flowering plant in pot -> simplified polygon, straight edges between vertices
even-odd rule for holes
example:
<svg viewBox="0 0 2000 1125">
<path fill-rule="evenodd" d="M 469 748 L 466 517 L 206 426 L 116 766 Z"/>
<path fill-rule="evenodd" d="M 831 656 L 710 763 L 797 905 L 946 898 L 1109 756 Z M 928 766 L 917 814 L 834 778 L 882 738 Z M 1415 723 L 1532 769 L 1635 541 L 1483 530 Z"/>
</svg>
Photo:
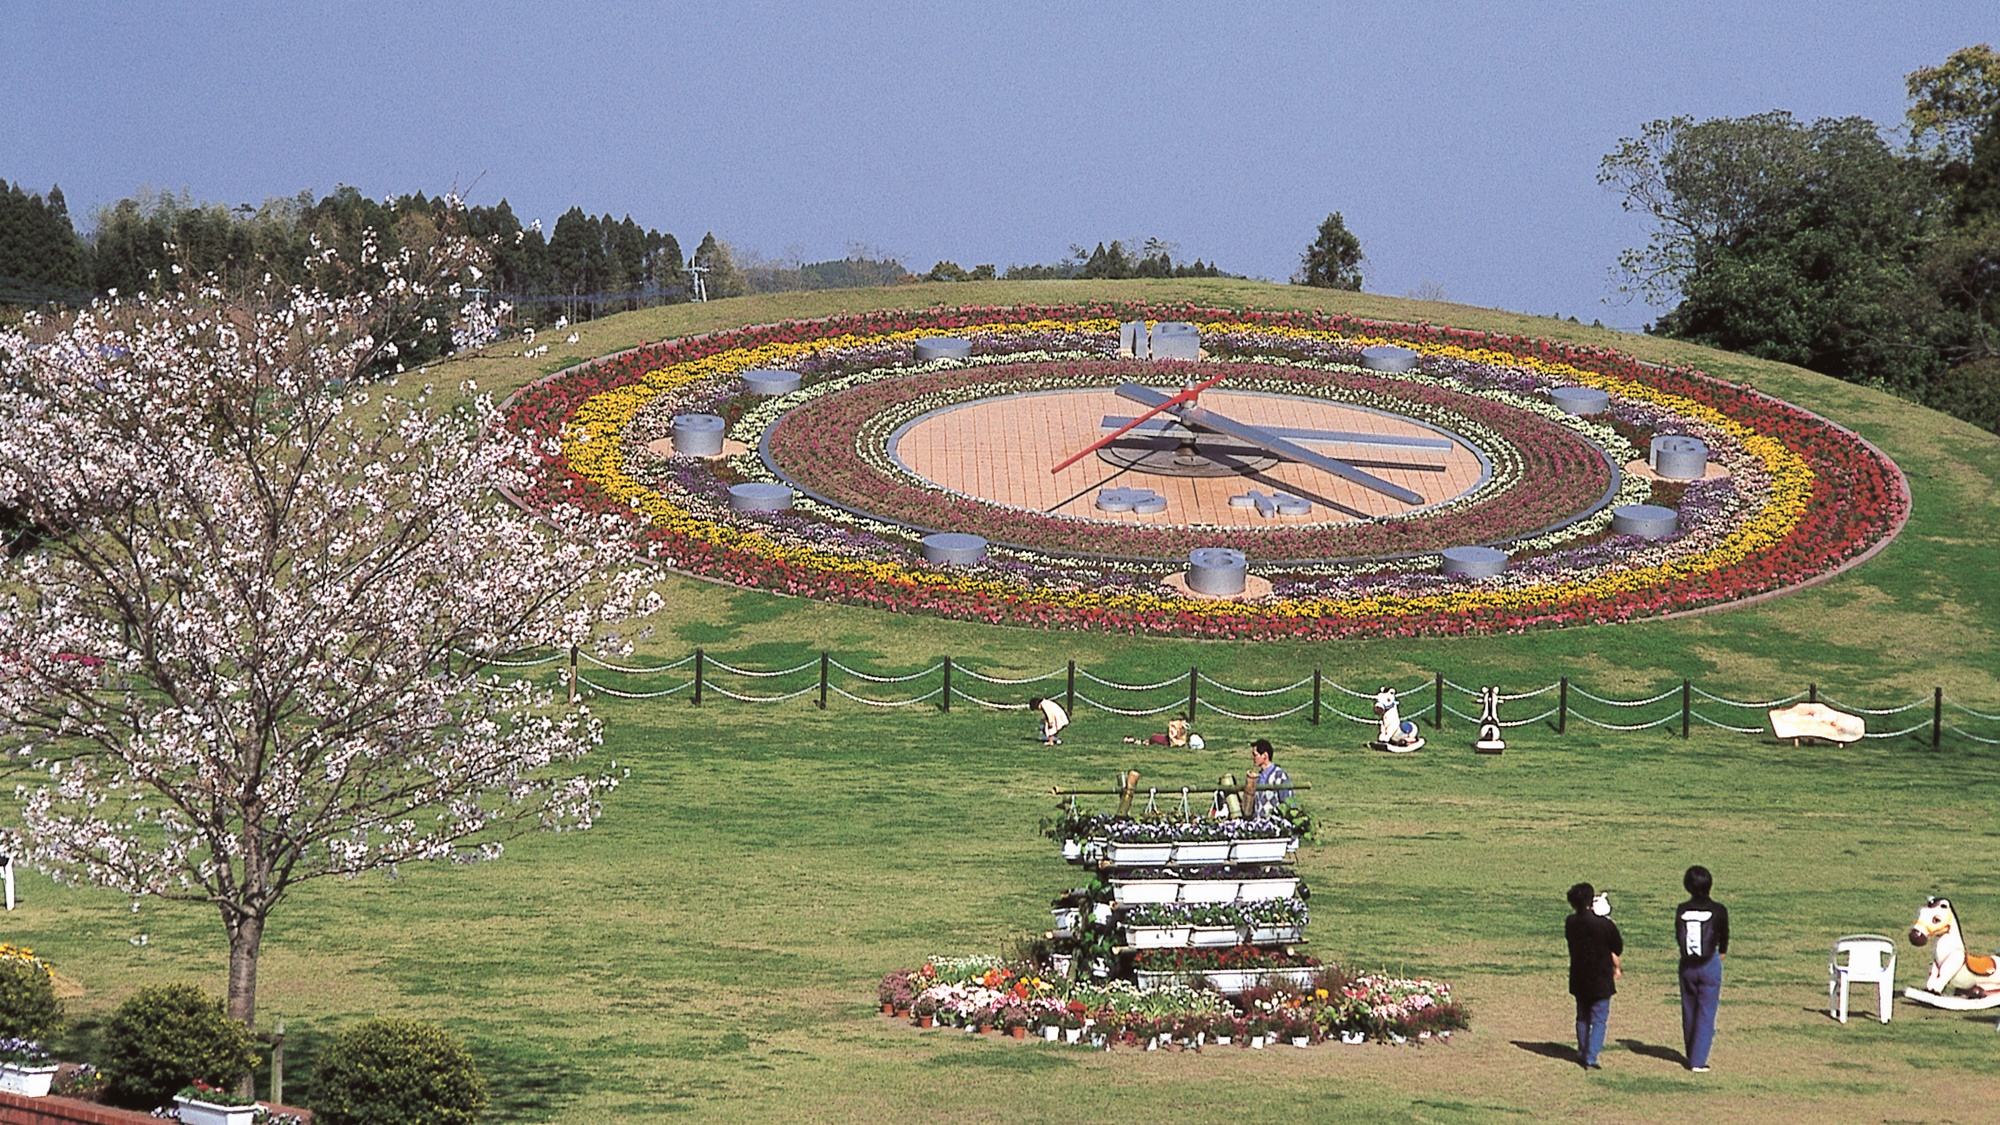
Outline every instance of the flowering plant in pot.
<svg viewBox="0 0 2000 1125">
<path fill-rule="evenodd" d="M 1032 1016 L 1029 1008 L 1019 1003 L 1008 1003 L 1001 1007 L 997 1014 L 1000 1027 L 1014 1038 L 1024 1038 Z"/>
<path fill-rule="evenodd" d="M 919 1026 L 927 1028 L 934 1026 L 939 1007 L 937 999 L 927 992 L 913 999 L 910 1005 L 912 1016 Z"/>
<path fill-rule="evenodd" d="M 910 1009 L 914 998 L 911 970 L 896 970 L 884 975 L 878 985 L 878 1000 L 882 1006 L 883 1013 L 887 1014 Z"/>
</svg>

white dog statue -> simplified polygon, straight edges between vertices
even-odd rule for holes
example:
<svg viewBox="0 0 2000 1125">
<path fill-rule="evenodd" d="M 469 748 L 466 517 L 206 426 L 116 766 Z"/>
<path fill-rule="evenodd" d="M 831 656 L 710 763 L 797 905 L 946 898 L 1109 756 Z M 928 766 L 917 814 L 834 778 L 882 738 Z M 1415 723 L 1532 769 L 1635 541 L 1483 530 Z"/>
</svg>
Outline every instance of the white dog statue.
<svg viewBox="0 0 2000 1125">
<path fill-rule="evenodd" d="M 1397 695 L 1393 689 L 1384 686 L 1374 700 L 1374 709 L 1379 718 L 1378 737 L 1372 744 L 1375 748 L 1394 753 L 1408 753 L 1422 748 L 1426 742 L 1419 734 L 1415 722 L 1401 720 Z"/>
</svg>

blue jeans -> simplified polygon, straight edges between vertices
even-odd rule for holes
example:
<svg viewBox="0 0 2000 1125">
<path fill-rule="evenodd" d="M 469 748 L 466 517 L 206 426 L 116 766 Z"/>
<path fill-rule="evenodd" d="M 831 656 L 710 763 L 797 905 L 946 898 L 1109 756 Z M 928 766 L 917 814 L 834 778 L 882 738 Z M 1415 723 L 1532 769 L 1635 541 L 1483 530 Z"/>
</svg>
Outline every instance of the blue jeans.
<svg viewBox="0 0 2000 1125">
<path fill-rule="evenodd" d="M 1576 998 L 1576 1031 L 1580 1062 L 1586 1066 L 1597 1065 L 1607 1029 L 1610 997 L 1591 1000 Z"/>
<path fill-rule="evenodd" d="M 1682 968 L 1679 973 L 1684 1043 L 1689 1067 L 1706 1067 L 1713 1039 L 1723 972 L 1722 957 L 1716 955 L 1703 963 Z"/>
</svg>

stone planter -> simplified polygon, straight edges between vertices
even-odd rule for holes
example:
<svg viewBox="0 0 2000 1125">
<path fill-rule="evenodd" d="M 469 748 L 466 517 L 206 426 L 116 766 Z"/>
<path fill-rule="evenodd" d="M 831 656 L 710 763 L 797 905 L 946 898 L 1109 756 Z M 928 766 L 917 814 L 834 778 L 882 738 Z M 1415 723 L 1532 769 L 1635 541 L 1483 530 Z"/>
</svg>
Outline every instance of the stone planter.
<svg viewBox="0 0 2000 1125">
<path fill-rule="evenodd" d="M 30 1065 L 6 1063 L 0 1065 L 0 1090 L 28 1097 L 42 1097 L 48 1095 L 53 1080 L 59 1068 L 57 1064 Z"/>
<path fill-rule="evenodd" d="M 224 1106 L 175 1095 L 174 1102 L 178 1108 L 180 1121 L 185 1125 L 252 1125 L 257 1106 L 253 1104 L 238 1106 Z"/>
</svg>

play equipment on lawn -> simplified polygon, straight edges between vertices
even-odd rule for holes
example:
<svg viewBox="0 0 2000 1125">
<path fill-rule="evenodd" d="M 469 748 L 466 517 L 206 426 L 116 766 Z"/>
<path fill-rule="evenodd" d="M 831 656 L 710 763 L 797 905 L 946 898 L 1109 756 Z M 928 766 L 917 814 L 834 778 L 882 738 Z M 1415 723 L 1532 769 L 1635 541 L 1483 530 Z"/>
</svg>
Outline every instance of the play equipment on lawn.
<svg viewBox="0 0 2000 1125">
<path fill-rule="evenodd" d="M 2000 957 L 1967 954 L 1962 928 L 1951 901 L 1943 897 L 1931 897 L 1918 913 L 1909 934 L 1913 946 L 1932 946 L 1933 962 L 1922 989 L 1905 989 L 1906 997 L 1931 1006 L 1959 1010 L 1967 1010 L 2000 1006 Z M 1967 992 L 1963 998 L 1952 994 L 1959 991 Z"/>
<path fill-rule="evenodd" d="M 1829 1014 L 1839 1022 L 1846 1023 L 1849 1011 L 1850 986 L 1855 983 L 1875 983 L 1878 987 L 1878 1016 L 1881 1023 L 1888 1023 L 1891 1017 L 1893 985 L 1896 961 L 1895 948 L 1892 939 L 1876 934 L 1852 934 L 1839 939 L 1833 943 L 1829 964 Z"/>
<path fill-rule="evenodd" d="M 1369 744 L 1374 748 L 1392 753 L 1409 753 L 1420 749 L 1426 744 L 1414 722 L 1400 719 L 1398 696 L 1391 687 L 1383 686 L 1374 699 L 1373 706 L 1379 719 L 1378 738 Z"/>
<path fill-rule="evenodd" d="M 1818 738 L 1838 743 L 1853 743 L 1865 736 L 1865 722 L 1861 717 L 1844 713 L 1818 702 L 1808 702 L 1768 712 L 1774 735 L 1780 739 L 1790 739 L 1796 746 L 1801 739 Z"/>
</svg>

